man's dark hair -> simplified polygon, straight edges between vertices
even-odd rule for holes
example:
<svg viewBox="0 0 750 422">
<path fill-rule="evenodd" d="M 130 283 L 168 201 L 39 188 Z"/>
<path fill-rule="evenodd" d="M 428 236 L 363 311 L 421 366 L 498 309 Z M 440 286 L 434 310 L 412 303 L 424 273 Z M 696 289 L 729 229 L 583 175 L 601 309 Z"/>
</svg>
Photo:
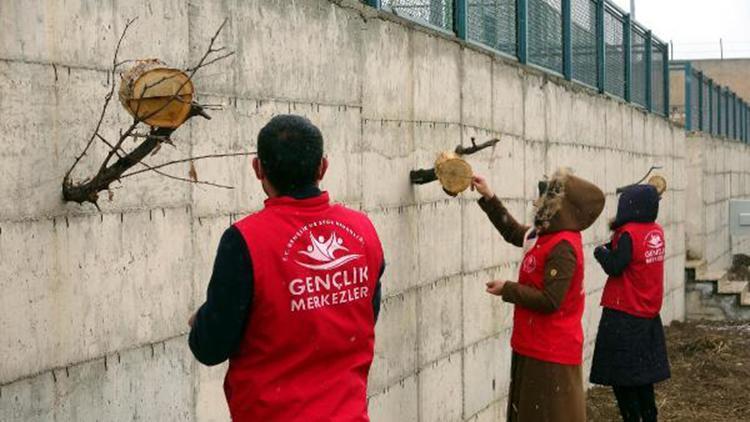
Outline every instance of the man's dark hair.
<svg viewBox="0 0 750 422">
<path fill-rule="evenodd" d="M 318 171 L 323 155 L 323 138 L 321 132 L 311 121 L 304 117 L 296 115 L 280 115 L 271 119 L 260 131 L 258 137 L 258 156 L 267 178 L 280 195 L 287 195 L 299 189 L 313 185 L 316 181 Z"/>
</svg>

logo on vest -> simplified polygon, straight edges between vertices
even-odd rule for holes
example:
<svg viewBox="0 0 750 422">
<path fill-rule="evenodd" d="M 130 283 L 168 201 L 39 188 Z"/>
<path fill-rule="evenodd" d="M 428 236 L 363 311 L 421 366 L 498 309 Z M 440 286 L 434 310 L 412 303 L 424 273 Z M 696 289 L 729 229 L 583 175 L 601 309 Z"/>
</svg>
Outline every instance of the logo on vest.
<svg viewBox="0 0 750 422">
<path fill-rule="evenodd" d="M 531 254 L 527 255 L 523 262 L 522 266 L 522 270 L 527 273 L 530 273 L 535 271 L 536 270 L 537 264 L 535 256 Z"/>
<path fill-rule="evenodd" d="M 662 232 L 659 230 L 653 230 L 645 236 L 644 244 L 645 242 L 645 260 L 647 264 L 663 261 L 665 256 L 665 245 Z"/>
<path fill-rule="evenodd" d="M 311 310 L 353 302 L 369 297 L 369 266 L 356 263 L 363 257 L 364 238 L 349 227 L 338 220 L 324 219 L 306 224 L 297 230 L 287 243 L 282 259 L 285 262 L 293 261 L 297 268 L 298 275 L 288 282 L 288 290 L 290 294 L 290 308 L 292 312 Z"/>
<path fill-rule="evenodd" d="M 306 268 L 317 270 L 328 270 L 337 268 L 345 264 L 362 256 L 361 254 L 347 254 L 336 257 L 334 256 L 335 252 L 340 251 L 348 252 L 349 251 L 343 244 L 343 239 L 337 236 L 333 231 L 327 241 L 323 235 L 317 238 L 310 232 L 310 244 L 306 249 L 298 251 L 298 253 L 306 256 L 314 261 L 313 263 L 307 263 L 295 260 L 296 263 Z"/>
</svg>

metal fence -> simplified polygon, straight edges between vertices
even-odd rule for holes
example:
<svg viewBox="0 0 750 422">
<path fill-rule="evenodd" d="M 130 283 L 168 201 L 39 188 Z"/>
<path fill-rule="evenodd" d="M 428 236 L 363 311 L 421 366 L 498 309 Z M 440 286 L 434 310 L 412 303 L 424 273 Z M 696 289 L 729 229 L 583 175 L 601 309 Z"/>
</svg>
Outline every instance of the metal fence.
<svg viewBox="0 0 750 422">
<path fill-rule="evenodd" d="M 684 78 L 684 105 L 682 109 L 676 107 L 672 116 L 675 120 L 683 121 L 687 131 L 700 131 L 739 140 L 746 143 L 750 143 L 750 104 L 728 88 L 721 86 L 702 72 L 695 69 L 690 62 L 672 62 L 670 66 L 671 71 Z"/>
<path fill-rule="evenodd" d="M 607 0 L 362 0 L 373 6 L 442 31 L 450 32 L 463 39 L 501 54 L 514 57 L 522 63 L 540 68 L 628 101 L 665 116 L 669 114 L 669 82 L 668 45 L 652 35 L 650 31 L 631 19 L 628 14 Z"/>
</svg>

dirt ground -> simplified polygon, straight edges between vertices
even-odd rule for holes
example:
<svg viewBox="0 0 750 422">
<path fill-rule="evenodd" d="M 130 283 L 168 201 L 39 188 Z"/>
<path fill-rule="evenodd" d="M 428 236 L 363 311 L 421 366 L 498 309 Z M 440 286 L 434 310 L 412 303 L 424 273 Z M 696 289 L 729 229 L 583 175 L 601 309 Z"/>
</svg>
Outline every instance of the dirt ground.
<svg viewBox="0 0 750 422">
<path fill-rule="evenodd" d="M 666 331 L 672 378 L 656 386 L 656 398 L 660 421 L 741 421 L 750 422 L 750 323 L 701 321 L 684 323 L 674 322 Z M 621 421 L 611 388 L 596 387 L 588 391 L 587 407 L 588 421 Z"/>
</svg>

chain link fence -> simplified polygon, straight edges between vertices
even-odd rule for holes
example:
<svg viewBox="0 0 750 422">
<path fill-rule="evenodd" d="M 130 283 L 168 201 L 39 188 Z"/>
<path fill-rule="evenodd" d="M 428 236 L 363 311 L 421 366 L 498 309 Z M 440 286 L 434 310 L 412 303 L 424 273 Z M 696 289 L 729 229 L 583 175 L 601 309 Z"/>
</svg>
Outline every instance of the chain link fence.
<svg viewBox="0 0 750 422">
<path fill-rule="evenodd" d="M 572 71 L 572 78 L 595 88 L 598 80 L 597 67 L 596 8 L 596 2 L 592 0 L 572 0 L 571 5 L 571 13 Z"/>
<path fill-rule="evenodd" d="M 468 38 L 473 41 L 509 55 L 515 55 L 517 51 L 516 0 L 470 0 L 467 4 L 467 26 Z"/>
<path fill-rule="evenodd" d="M 562 73 L 562 49 L 563 45 L 562 34 L 562 21 L 561 0 L 528 0 L 528 59 L 531 63 L 558 73 Z"/>
<path fill-rule="evenodd" d="M 682 121 L 687 131 L 700 131 L 741 141 L 746 143 L 750 143 L 750 104 L 728 88 L 720 85 L 702 72 L 695 69 L 690 62 L 671 62 L 669 71 L 685 80 L 682 95 L 676 94 L 675 105 L 671 113 L 673 120 Z M 683 99 L 682 105 L 678 104 Z"/>
<path fill-rule="evenodd" d="M 666 105 L 664 82 L 664 75 L 668 70 L 668 64 L 665 60 L 666 55 L 658 45 L 652 45 L 651 56 L 652 63 L 651 66 L 651 87 L 650 91 L 652 96 L 651 101 L 652 107 L 656 110 L 664 110 Z"/>
<path fill-rule="evenodd" d="M 700 101 L 702 109 L 708 111 L 705 113 L 701 113 L 701 123 L 700 130 L 706 132 L 711 133 L 711 116 L 710 109 L 711 105 L 710 100 L 710 88 L 708 84 L 701 84 L 701 88 Z"/>
<path fill-rule="evenodd" d="M 505 55 L 514 57 L 524 64 L 529 64 L 631 102 L 657 113 L 667 116 L 669 109 L 669 94 L 668 47 L 645 28 L 630 19 L 629 15 L 608 0 L 361 0 L 366 3 L 397 15 L 437 29 L 454 33 L 458 37 Z"/>
<path fill-rule="evenodd" d="M 606 71 L 605 84 L 606 91 L 620 97 L 625 98 L 625 40 L 623 36 L 623 18 L 617 13 L 605 9 L 604 22 L 605 60 Z"/>
<path fill-rule="evenodd" d="M 631 93 L 631 100 L 635 103 L 646 106 L 646 43 L 645 36 L 639 31 L 632 31 L 632 38 Z"/>
<path fill-rule="evenodd" d="M 454 11 L 453 0 L 381 0 L 380 6 L 390 10 L 396 15 L 409 18 L 413 20 L 446 30 L 452 31 L 454 26 Z"/>
</svg>

